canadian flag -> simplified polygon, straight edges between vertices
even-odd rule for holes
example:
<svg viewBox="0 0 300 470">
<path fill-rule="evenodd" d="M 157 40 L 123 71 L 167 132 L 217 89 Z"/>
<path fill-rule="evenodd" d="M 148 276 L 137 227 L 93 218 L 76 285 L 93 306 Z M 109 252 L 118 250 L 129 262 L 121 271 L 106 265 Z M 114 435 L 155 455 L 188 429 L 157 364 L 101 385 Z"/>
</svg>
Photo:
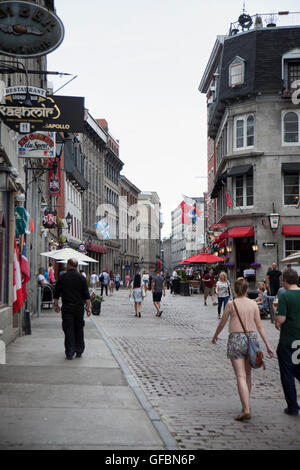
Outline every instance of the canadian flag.
<svg viewBox="0 0 300 470">
<path fill-rule="evenodd" d="M 13 270 L 13 315 L 17 313 L 21 308 L 24 304 L 22 285 L 21 272 L 19 260 L 19 258 L 17 246 L 16 237 L 14 239 L 14 247 Z"/>
</svg>

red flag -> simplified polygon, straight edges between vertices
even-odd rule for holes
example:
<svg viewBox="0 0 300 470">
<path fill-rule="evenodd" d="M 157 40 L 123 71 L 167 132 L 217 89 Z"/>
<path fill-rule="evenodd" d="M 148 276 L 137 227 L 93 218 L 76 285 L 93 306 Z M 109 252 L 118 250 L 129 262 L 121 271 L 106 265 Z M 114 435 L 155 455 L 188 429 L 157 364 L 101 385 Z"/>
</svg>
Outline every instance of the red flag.
<svg viewBox="0 0 300 470">
<path fill-rule="evenodd" d="M 178 206 L 181 208 L 182 212 L 182 224 L 186 224 L 187 225 L 191 224 L 191 221 L 189 216 L 188 215 L 189 212 L 192 208 L 192 206 L 191 206 L 183 201 L 182 201 L 180 205 Z"/>
<path fill-rule="evenodd" d="M 229 191 L 227 190 L 225 190 L 226 199 L 227 203 L 227 207 L 231 208 L 232 206 L 232 202 L 230 198 Z"/>
<path fill-rule="evenodd" d="M 21 272 L 20 268 L 19 257 L 16 240 L 16 236 L 14 239 L 14 246 L 13 269 L 13 314 L 20 310 L 24 303 L 22 288 L 21 277 Z"/>
<path fill-rule="evenodd" d="M 27 301 L 27 287 L 26 285 L 30 278 L 26 249 L 26 245 L 24 242 L 22 254 L 20 262 L 20 266 L 22 277 L 22 283 L 23 299 Z"/>
</svg>

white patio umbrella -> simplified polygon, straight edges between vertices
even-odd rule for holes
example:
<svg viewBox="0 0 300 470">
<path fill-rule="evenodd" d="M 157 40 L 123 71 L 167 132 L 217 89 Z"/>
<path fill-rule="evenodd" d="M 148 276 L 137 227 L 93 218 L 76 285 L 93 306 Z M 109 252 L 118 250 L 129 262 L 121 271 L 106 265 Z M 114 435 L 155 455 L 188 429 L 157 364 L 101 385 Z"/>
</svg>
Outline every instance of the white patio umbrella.
<svg viewBox="0 0 300 470">
<path fill-rule="evenodd" d="M 300 262 L 300 251 L 297 252 L 292 254 L 285 258 L 280 261 L 286 263 L 291 263 Z"/>
<path fill-rule="evenodd" d="M 81 266 L 88 266 L 88 263 L 83 261 L 78 261 L 78 265 Z M 61 260 L 57 262 L 60 264 L 66 264 L 66 261 L 65 260 Z"/>
<path fill-rule="evenodd" d="M 78 261 L 82 261 L 90 263 L 98 263 L 98 261 L 82 253 L 71 248 L 63 248 L 65 249 L 58 250 L 42 253 L 39 255 L 52 258 L 56 260 L 63 260 L 67 261 L 72 258 L 74 258 L 78 260 Z"/>
</svg>

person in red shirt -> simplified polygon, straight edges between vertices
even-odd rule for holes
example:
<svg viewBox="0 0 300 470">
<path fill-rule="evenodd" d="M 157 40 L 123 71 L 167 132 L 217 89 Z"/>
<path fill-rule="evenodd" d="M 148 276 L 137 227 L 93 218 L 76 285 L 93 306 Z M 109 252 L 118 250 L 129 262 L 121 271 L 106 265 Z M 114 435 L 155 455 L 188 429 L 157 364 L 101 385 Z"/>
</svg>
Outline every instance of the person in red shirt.
<svg viewBox="0 0 300 470">
<path fill-rule="evenodd" d="M 217 305 L 217 303 L 215 299 L 214 284 L 214 273 L 213 269 L 210 269 L 208 273 L 204 274 L 203 279 L 202 278 L 204 285 L 204 305 L 207 306 L 207 296 L 211 296 L 213 304 L 213 305 Z"/>
</svg>

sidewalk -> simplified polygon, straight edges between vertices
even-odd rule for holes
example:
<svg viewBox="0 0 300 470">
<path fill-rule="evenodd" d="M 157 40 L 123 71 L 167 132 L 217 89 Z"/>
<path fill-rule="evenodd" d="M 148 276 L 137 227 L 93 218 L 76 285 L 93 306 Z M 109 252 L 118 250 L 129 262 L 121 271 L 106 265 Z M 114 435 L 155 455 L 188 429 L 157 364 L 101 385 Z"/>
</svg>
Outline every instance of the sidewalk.
<svg viewBox="0 0 300 470">
<path fill-rule="evenodd" d="M 129 449 L 166 449 L 172 447 L 172 439 L 134 380 L 122 363 L 117 361 L 95 321 L 94 317 L 86 318 L 85 334 L 86 350 L 81 359 L 66 360 L 64 352 L 64 336 L 61 326 L 61 316 L 51 311 L 43 310 L 40 317 L 32 320 L 32 335 L 19 338 L 7 347 L 7 364 L 0 366 L 0 450 L 9 449 Z"/>
</svg>

